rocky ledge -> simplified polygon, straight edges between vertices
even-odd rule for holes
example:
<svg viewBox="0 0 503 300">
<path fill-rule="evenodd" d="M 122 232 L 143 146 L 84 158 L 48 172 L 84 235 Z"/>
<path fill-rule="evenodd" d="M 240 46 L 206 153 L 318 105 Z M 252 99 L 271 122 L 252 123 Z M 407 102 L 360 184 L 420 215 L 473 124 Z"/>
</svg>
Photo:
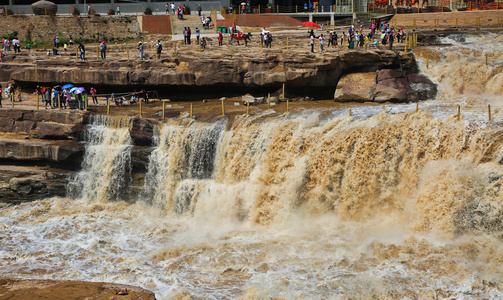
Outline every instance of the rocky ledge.
<svg viewBox="0 0 503 300">
<path fill-rule="evenodd" d="M 155 300 L 155 294 L 142 288 L 134 286 L 110 283 L 96 282 L 71 281 L 55 280 L 28 280 L 6 279 L 0 279 L 0 298 L 3 299 L 101 299 L 105 300 L 115 299 L 134 300 L 132 299 Z"/>
<path fill-rule="evenodd" d="M 407 74 L 416 74 L 418 70 L 414 54 L 389 50 L 349 51 L 335 51 L 320 55 L 302 51 L 274 49 L 261 51 L 252 51 L 245 48 L 237 48 L 232 51 L 209 51 L 201 53 L 192 50 L 180 51 L 176 58 L 170 57 L 159 60 L 136 61 L 124 59 L 116 59 L 104 61 L 91 60 L 83 62 L 77 62 L 69 58 L 57 58 L 29 57 L 27 62 L 16 64 L 17 57 L 10 64 L 0 65 L 0 74 L 2 78 L 12 80 L 17 84 L 26 85 L 62 83 L 71 83 L 84 86 L 91 85 L 112 86 L 116 89 L 122 87 L 146 86 L 155 87 L 169 91 L 169 87 L 183 87 L 192 86 L 212 88 L 221 86 L 244 88 L 269 87 L 281 87 L 284 83 L 290 91 L 303 92 L 307 96 L 320 90 L 318 87 L 325 88 L 333 93 L 341 77 L 346 74 L 357 73 L 374 72 L 384 69 L 398 69 Z M 194 92 L 198 90 L 188 90 L 187 93 Z M 305 89 L 312 86 L 316 89 Z"/>
</svg>

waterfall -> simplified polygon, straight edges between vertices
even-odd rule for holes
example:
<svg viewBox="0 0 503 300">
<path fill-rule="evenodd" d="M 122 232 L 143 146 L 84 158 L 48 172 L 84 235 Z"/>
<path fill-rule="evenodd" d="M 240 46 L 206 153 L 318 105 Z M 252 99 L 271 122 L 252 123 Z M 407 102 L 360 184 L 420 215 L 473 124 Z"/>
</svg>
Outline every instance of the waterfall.
<svg viewBox="0 0 503 300">
<path fill-rule="evenodd" d="M 130 154 L 131 140 L 128 129 L 129 119 L 104 116 L 100 115 L 95 115 L 91 117 L 90 124 L 85 133 L 86 148 L 84 158 L 82 165 L 82 170 L 72 177 L 68 185 L 68 195 L 73 198 L 82 198 L 102 202 L 109 200 L 120 200 L 124 199 L 125 193 L 131 182 L 130 172 L 131 152 Z"/>
</svg>

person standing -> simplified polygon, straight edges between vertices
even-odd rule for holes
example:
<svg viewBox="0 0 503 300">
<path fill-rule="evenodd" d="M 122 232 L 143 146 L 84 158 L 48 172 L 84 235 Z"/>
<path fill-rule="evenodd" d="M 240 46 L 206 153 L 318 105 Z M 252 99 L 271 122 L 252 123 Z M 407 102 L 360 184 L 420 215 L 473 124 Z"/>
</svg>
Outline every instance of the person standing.
<svg viewBox="0 0 503 300">
<path fill-rule="evenodd" d="M 187 44 L 190 45 L 191 43 L 191 32 L 190 27 L 187 27 Z"/>
<path fill-rule="evenodd" d="M 311 48 L 311 52 L 314 53 L 314 41 L 315 37 L 313 33 L 311 36 L 310 34 L 310 42 Z"/>
<path fill-rule="evenodd" d="M 100 45 L 101 58 L 102 60 L 106 59 L 106 52 L 107 46 L 105 41 L 103 41 Z"/>
<path fill-rule="evenodd" d="M 63 46 L 64 48 L 65 56 L 67 54 L 67 50 L 68 46 L 66 43 L 66 41 Z"/>
<path fill-rule="evenodd" d="M 156 45 L 156 49 L 157 59 L 160 59 L 162 51 L 163 45 L 160 41 L 159 39 Z"/>
<path fill-rule="evenodd" d="M 388 36 L 389 48 L 389 50 L 392 50 L 394 40 L 394 36 L 393 32 L 390 32 Z"/>
<path fill-rule="evenodd" d="M 184 45 L 187 45 L 187 27 L 184 27 L 183 33 L 184 41 Z"/>
<path fill-rule="evenodd" d="M 54 44 L 55 48 L 59 48 L 59 40 L 56 36 L 54 39 Z"/>
<path fill-rule="evenodd" d="M 166 3 L 165 7 L 166 13 L 166 15 L 170 15 L 169 11 L 170 7 L 169 3 Z"/>
<path fill-rule="evenodd" d="M 322 33 L 319 38 L 320 48 L 320 53 L 324 53 L 324 46 L 325 38 Z"/>
<path fill-rule="evenodd" d="M 175 10 L 175 4 L 173 3 L 172 2 L 170 6 L 171 10 L 171 14 L 173 14 Z"/>
<path fill-rule="evenodd" d="M 144 60 L 144 46 L 140 40 L 138 47 L 140 58 L 140 60 Z"/>
<path fill-rule="evenodd" d="M 199 45 L 200 41 L 200 31 L 196 26 L 196 45 Z"/>
<path fill-rule="evenodd" d="M 201 16 L 202 9 L 201 4 L 198 4 L 197 9 L 199 17 L 200 16 Z"/>
<path fill-rule="evenodd" d="M 118 15 L 122 14 L 120 12 L 120 5 L 117 5 L 116 14 Z"/>
<path fill-rule="evenodd" d="M 85 48 L 83 44 L 81 43 L 79 43 L 78 50 L 80 56 L 80 60 L 83 61 L 85 60 Z"/>
<path fill-rule="evenodd" d="M 91 96 L 92 96 L 93 104 L 95 104 L 99 105 L 96 95 L 97 93 L 96 88 L 95 90 L 92 86 L 90 90 Z"/>
</svg>

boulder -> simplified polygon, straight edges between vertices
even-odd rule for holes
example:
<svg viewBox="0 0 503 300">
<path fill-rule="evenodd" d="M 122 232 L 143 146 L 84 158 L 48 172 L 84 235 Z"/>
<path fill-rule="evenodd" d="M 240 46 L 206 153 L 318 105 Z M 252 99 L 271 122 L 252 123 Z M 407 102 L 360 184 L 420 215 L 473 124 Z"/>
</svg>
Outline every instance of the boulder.
<svg viewBox="0 0 503 300">
<path fill-rule="evenodd" d="M 388 101 L 395 102 L 400 102 L 417 101 L 418 97 L 417 93 L 410 87 L 408 83 L 407 78 L 399 77 L 401 78 L 392 78 L 383 80 L 379 82 L 376 86 L 374 93 L 374 101 L 379 102 L 384 102 Z"/>
<path fill-rule="evenodd" d="M 376 72 L 371 72 L 369 73 L 355 73 L 344 75 L 339 82 L 336 89 L 334 96 L 334 101 L 338 102 L 342 102 L 355 101 L 362 102 L 373 101 L 373 93 L 376 83 Z"/>
<path fill-rule="evenodd" d="M 417 92 L 419 100 L 423 100 L 434 99 L 437 94 L 437 85 L 434 83 L 424 75 L 420 74 L 408 74 L 407 77 L 410 86 L 413 90 Z"/>
<path fill-rule="evenodd" d="M 255 104 L 256 104 L 256 99 L 252 95 L 248 94 L 242 96 L 242 102 L 245 106 L 248 103 L 252 105 Z"/>
<path fill-rule="evenodd" d="M 31 5 L 32 10 L 35 15 L 56 15 L 58 8 L 56 4 L 50 1 L 42 0 L 36 2 Z"/>
</svg>

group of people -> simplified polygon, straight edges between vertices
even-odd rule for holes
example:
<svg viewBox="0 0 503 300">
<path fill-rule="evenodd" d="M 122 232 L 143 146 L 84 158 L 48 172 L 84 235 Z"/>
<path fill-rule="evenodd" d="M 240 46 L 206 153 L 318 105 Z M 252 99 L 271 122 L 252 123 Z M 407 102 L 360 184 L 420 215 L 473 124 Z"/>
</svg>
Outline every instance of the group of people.
<svg viewBox="0 0 503 300">
<path fill-rule="evenodd" d="M 175 12 L 176 16 L 177 14 L 178 19 L 183 20 L 183 16 L 190 13 L 189 8 L 184 5 L 179 5 Z M 174 4 L 173 5 L 174 7 Z"/>
<path fill-rule="evenodd" d="M 6 38 L 2 38 L 3 52 L 1 53 L 5 53 L 11 51 L 11 45 L 15 53 L 21 53 L 21 44 L 20 40 L 16 37 L 14 37 L 11 42 L 10 40 Z M 31 48 L 31 44 L 29 43 L 28 43 L 26 48 L 27 48 L 29 52 Z"/>
<path fill-rule="evenodd" d="M 211 25 L 212 20 L 211 17 L 212 16 L 206 16 L 208 17 L 202 16 L 201 19 L 202 25 L 204 29 L 209 29 Z"/>
<path fill-rule="evenodd" d="M 347 33 L 343 31 L 340 38 L 341 47 L 347 46 L 348 49 L 360 49 L 365 48 L 369 49 L 372 45 L 376 48 L 387 47 L 392 51 L 393 44 L 396 38 L 399 43 L 403 41 L 405 34 L 402 28 L 396 29 L 385 22 L 381 23 L 374 21 L 369 27 L 369 32 L 366 34 L 363 33 L 363 26 L 361 25 L 357 28 L 353 25 L 351 25 Z M 328 44 L 327 47 L 331 46 L 334 48 L 338 46 L 339 37 L 337 32 L 330 32 L 328 38 L 325 38 L 322 33 L 319 37 L 316 37 L 313 30 L 311 30 L 309 35 L 310 41 L 311 52 L 314 52 L 315 39 L 319 39 L 320 52 L 325 53 L 325 40 Z M 375 34 L 379 31 L 380 35 Z"/>
<path fill-rule="evenodd" d="M 85 110 L 85 98 L 86 92 L 77 93 L 73 92 L 68 89 L 62 89 L 57 86 L 52 88 L 50 87 L 37 86 L 35 92 L 41 99 L 45 104 L 45 109 L 49 108 L 55 109 L 60 107 L 63 109 L 74 109 Z M 93 88 L 90 89 L 93 90 Z"/>
</svg>

